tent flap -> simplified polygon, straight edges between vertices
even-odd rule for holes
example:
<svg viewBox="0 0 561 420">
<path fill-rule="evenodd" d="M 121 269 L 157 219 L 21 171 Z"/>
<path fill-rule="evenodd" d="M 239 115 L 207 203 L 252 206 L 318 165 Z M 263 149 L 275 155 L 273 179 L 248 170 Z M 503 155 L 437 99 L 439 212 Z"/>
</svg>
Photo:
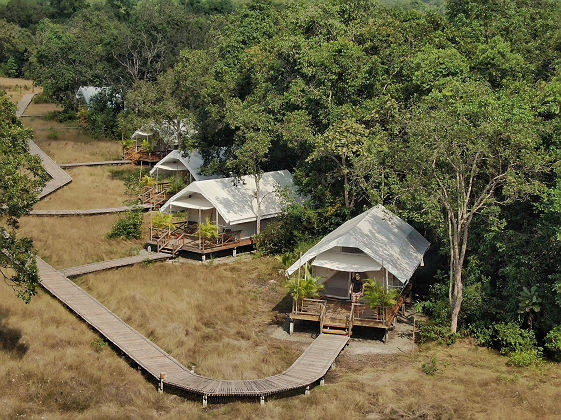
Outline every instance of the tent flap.
<svg viewBox="0 0 561 420">
<path fill-rule="evenodd" d="M 349 254 L 331 251 L 327 251 L 317 256 L 311 265 L 339 271 L 352 272 L 356 271 L 358 272 L 377 271 L 381 269 L 381 265 L 366 254 Z"/>
</svg>

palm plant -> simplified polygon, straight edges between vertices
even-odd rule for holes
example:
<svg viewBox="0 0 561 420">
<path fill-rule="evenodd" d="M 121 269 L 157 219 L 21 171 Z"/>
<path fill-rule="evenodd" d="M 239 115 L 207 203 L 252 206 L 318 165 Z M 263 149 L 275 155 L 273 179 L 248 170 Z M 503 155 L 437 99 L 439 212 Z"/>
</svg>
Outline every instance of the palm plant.
<svg viewBox="0 0 561 420">
<path fill-rule="evenodd" d="M 378 307 L 378 306 L 387 307 L 395 305 L 397 301 L 399 295 L 399 291 L 395 289 L 385 291 L 383 287 L 371 279 L 365 279 L 365 290 L 363 298 L 366 302 L 371 308 Z"/>
<path fill-rule="evenodd" d="M 199 235 L 203 241 L 212 241 L 218 238 L 218 229 L 217 225 L 212 223 L 207 216 L 205 223 L 200 224 L 195 234 Z"/>
<path fill-rule="evenodd" d="M 527 320 L 529 328 L 532 329 L 533 327 L 533 319 L 535 314 L 541 310 L 541 305 L 542 299 L 538 295 L 538 288 L 534 285 L 529 289 L 524 286 L 519 296 L 519 307 L 518 312 L 521 314 L 527 314 Z"/>
<path fill-rule="evenodd" d="M 307 298 L 310 299 L 319 297 L 320 293 L 319 293 L 324 287 L 324 285 L 319 283 L 320 276 L 312 277 L 308 263 L 304 267 L 304 271 L 303 276 L 294 277 L 287 280 L 285 287 L 288 294 L 292 296 L 295 300 Z"/>
</svg>

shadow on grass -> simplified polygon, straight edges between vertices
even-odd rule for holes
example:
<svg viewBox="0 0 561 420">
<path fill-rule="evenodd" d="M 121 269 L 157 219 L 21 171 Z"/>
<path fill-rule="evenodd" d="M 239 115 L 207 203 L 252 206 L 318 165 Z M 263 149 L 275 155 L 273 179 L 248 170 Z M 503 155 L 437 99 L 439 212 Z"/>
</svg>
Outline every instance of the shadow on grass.
<svg viewBox="0 0 561 420">
<path fill-rule="evenodd" d="M 6 321 L 8 317 L 8 312 L 4 309 L 0 307 L 0 350 L 11 353 L 20 360 L 25 355 L 28 349 L 28 345 L 21 342 L 22 334 L 20 330 L 12 328 L 6 325 Z"/>
</svg>

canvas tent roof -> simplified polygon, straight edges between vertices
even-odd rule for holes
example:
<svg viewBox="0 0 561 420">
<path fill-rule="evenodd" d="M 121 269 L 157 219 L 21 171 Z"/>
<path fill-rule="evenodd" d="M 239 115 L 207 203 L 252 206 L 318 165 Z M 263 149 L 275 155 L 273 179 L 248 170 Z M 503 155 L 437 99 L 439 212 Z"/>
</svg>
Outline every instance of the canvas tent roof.
<svg viewBox="0 0 561 420">
<path fill-rule="evenodd" d="M 376 271 L 380 270 L 382 266 L 366 254 L 346 254 L 338 252 L 333 252 L 332 250 L 328 250 L 316 256 L 312 264 L 314 266 L 329 268 L 333 270 L 350 272 L 355 271 L 359 272 Z"/>
<path fill-rule="evenodd" d="M 184 170 L 188 170 L 196 181 L 203 180 L 221 178 L 219 175 L 211 175 L 209 176 L 200 174 L 200 169 L 203 164 L 203 159 L 199 152 L 194 150 L 186 154 L 179 150 L 173 150 L 156 164 L 150 171 L 150 175 L 155 177 L 156 173 L 168 172 L 172 172 Z"/>
<path fill-rule="evenodd" d="M 256 187 L 253 176 L 243 176 L 239 182 L 234 183 L 234 178 L 213 179 L 193 182 L 172 197 L 162 206 L 161 212 L 171 212 L 176 203 L 188 204 L 189 196 L 196 192 L 201 195 L 215 207 L 226 223 L 233 225 L 257 220 L 257 213 L 255 193 Z M 263 173 L 261 181 L 262 209 L 262 219 L 274 217 L 280 214 L 284 207 L 284 201 L 275 193 L 278 188 L 288 188 L 294 192 L 293 177 L 287 170 Z"/>
<path fill-rule="evenodd" d="M 98 94 L 104 90 L 108 90 L 110 88 L 106 87 L 84 86 L 80 86 L 77 91 L 76 94 L 76 98 L 79 99 L 83 99 L 87 106 L 88 105 L 89 105 L 93 97 Z"/>
<path fill-rule="evenodd" d="M 319 255 L 337 246 L 358 248 L 386 269 L 403 283 L 407 282 L 421 263 L 424 255 L 430 244 L 424 237 L 411 226 L 381 205 L 378 205 L 346 222 L 326 236 L 307 252 L 287 270 L 287 275 L 291 274 L 304 264 Z"/>
</svg>

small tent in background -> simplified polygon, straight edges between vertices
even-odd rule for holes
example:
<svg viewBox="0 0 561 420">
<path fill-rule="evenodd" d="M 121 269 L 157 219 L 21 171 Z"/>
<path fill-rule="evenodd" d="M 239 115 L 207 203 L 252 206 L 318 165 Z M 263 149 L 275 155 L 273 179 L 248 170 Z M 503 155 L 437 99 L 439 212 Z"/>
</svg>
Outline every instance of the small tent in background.
<svg viewBox="0 0 561 420">
<path fill-rule="evenodd" d="M 112 99 L 106 104 L 110 107 L 114 106 L 113 101 L 121 101 L 121 95 L 114 92 L 111 88 L 107 87 L 84 86 L 80 86 L 77 91 L 75 96 L 77 100 L 87 107 L 89 107 L 94 98 L 98 95 L 102 93 L 109 94 L 113 92 Z"/>
<path fill-rule="evenodd" d="M 193 182 L 171 198 L 159 210 L 167 213 L 188 211 L 188 221 L 200 224 L 204 222 L 207 218 L 218 226 L 219 230 L 230 232 L 239 232 L 241 239 L 251 238 L 256 232 L 257 211 L 256 188 L 254 177 L 250 176 L 243 176 L 240 181 L 233 178 L 210 179 Z M 276 193 L 278 189 L 288 189 L 296 194 L 292 176 L 288 170 L 267 172 L 262 175 L 260 187 L 262 200 L 261 209 L 262 229 L 267 222 L 281 214 L 285 205 L 284 200 Z"/>
<path fill-rule="evenodd" d="M 351 273 L 360 273 L 363 279 L 368 278 L 374 280 L 386 290 L 405 286 L 417 268 L 423 261 L 423 256 L 430 244 L 418 231 L 381 205 L 377 205 L 343 224 L 326 236 L 310 249 L 286 271 L 289 276 L 304 264 L 311 262 L 313 276 L 319 276 L 324 288 L 322 292 L 324 296 L 345 300 L 350 298 Z"/>
<path fill-rule="evenodd" d="M 203 164 L 203 159 L 200 153 L 195 150 L 189 152 L 185 152 L 178 150 L 173 150 L 161 160 L 151 169 L 150 174 L 153 178 L 165 177 L 171 175 L 179 175 L 186 179 L 189 182 L 221 178 L 223 177 L 219 175 L 203 175 L 199 172 Z"/>
</svg>

